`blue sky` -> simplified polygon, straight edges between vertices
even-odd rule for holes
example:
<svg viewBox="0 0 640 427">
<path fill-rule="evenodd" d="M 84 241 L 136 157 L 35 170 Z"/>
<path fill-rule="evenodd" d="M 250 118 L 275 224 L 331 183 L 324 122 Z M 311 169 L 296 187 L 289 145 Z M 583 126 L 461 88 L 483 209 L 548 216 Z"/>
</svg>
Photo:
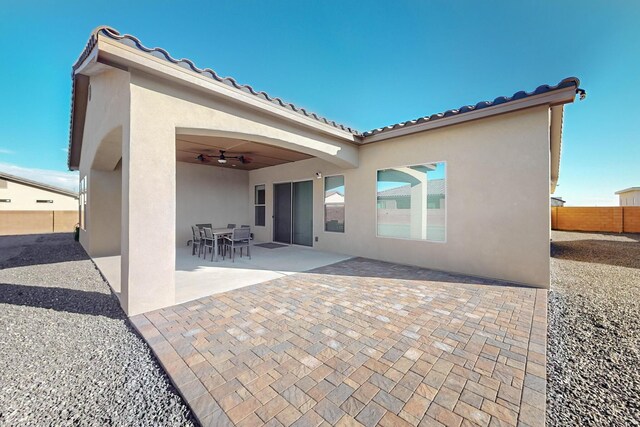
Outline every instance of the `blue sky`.
<svg viewBox="0 0 640 427">
<path fill-rule="evenodd" d="M 0 69 L 0 88 L 4 102 L 0 103 L 0 170 L 40 178 L 62 185 L 73 185 L 76 179 L 66 171 L 70 96 L 70 70 L 93 28 L 103 23 L 139 37 L 145 45 L 165 47 L 174 57 L 187 57 L 218 72 L 362 131 L 381 126 L 536 87 L 541 84 L 555 84 L 567 76 L 578 76 L 588 93 L 587 100 L 570 105 L 566 109 L 560 184 L 556 193 L 573 205 L 616 204 L 615 190 L 640 185 L 640 130 L 634 118 L 640 116 L 640 105 L 634 92 L 640 87 L 640 2 L 626 1 L 556 1 L 552 2 L 490 1 L 405 1 L 383 2 L 341 1 L 229 1 L 207 2 L 140 1 L 76 2 L 0 0 L 0 48 L 3 60 Z"/>
</svg>

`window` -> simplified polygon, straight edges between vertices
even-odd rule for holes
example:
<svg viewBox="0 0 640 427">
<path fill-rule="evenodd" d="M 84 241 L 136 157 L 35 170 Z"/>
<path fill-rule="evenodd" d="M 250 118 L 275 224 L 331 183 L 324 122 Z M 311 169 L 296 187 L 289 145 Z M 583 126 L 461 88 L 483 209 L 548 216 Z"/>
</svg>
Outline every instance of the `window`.
<svg viewBox="0 0 640 427">
<path fill-rule="evenodd" d="M 87 194 L 87 178 L 85 175 L 80 182 L 79 189 L 79 207 L 80 227 L 84 230 L 86 230 L 86 216 Z"/>
<path fill-rule="evenodd" d="M 254 198 L 255 226 L 265 226 L 265 185 L 255 185 Z"/>
<path fill-rule="evenodd" d="M 377 171 L 377 236 L 382 237 L 389 237 L 444 242 L 446 238 L 446 166 L 445 161 L 418 165 L 386 169 Z"/>
<path fill-rule="evenodd" d="M 332 232 L 339 232 L 344 233 L 345 221 L 345 195 L 344 176 L 340 175 L 341 176 L 331 176 L 325 177 L 324 182 L 325 186 L 324 191 L 324 204 L 325 226 L 325 231 Z"/>
</svg>

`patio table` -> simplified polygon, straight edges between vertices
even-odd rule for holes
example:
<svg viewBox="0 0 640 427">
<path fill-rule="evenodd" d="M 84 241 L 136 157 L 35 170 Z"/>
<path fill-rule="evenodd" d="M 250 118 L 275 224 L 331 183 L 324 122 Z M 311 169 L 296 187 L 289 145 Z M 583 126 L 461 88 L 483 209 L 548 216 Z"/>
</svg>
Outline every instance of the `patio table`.
<svg viewBox="0 0 640 427">
<path fill-rule="evenodd" d="M 230 235 L 233 233 L 233 229 L 229 228 L 215 228 L 211 230 L 214 238 L 214 246 L 215 260 L 217 263 L 218 259 L 218 238 L 223 236 Z"/>
</svg>

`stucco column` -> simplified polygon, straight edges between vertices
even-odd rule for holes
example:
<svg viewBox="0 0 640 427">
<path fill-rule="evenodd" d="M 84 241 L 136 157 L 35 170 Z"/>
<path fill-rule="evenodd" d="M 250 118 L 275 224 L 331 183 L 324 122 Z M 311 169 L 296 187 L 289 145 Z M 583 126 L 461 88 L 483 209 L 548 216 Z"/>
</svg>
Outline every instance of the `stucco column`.
<svg viewBox="0 0 640 427">
<path fill-rule="evenodd" d="M 411 193 L 411 207 L 410 211 L 411 221 L 410 237 L 414 239 L 426 239 L 427 235 L 427 183 L 426 174 L 422 174 L 422 176 L 419 176 L 420 183 L 411 186 L 410 195 Z"/>
<path fill-rule="evenodd" d="M 123 136 L 122 181 L 122 214 L 121 303 L 129 316 L 172 305 L 175 301 L 175 217 L 176 213 L 175 198 L 176 187 L 175 128 L 162 118 L 157 116 L 151 108 L 137 108 L 132 98 L 130 127 Z"/>
<path fill-rule="evenodd" d="M 87 206 L 87 221 L 85 249 L 93 257 L 115 256 L 120 254 L 120 240 L 121 228 L 120 224 L 121 202 L 121 169 L 119 167 L 112 171 L 107 171 L 91 169 L 87 176 L 88 197 Z"/>
</svg>

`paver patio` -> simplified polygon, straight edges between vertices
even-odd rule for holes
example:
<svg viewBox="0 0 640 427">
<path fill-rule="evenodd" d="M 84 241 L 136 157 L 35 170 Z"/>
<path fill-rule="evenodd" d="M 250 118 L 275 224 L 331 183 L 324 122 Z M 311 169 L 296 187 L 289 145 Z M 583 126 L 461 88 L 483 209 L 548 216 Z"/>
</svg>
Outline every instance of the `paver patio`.
<svg viewBox="0 0 640 427">
<path fill-rule="evenodd" d="M 510 286 L 492 281 L 358 258 L 347 261 L 133 317 L 133 323 L 152 348 L 168 374 L 203 425 L 367 425 L 399 426 L 404 425 L 543 425 L 545 421 L 546 378 L 546 290 Z"/>
</svg>

